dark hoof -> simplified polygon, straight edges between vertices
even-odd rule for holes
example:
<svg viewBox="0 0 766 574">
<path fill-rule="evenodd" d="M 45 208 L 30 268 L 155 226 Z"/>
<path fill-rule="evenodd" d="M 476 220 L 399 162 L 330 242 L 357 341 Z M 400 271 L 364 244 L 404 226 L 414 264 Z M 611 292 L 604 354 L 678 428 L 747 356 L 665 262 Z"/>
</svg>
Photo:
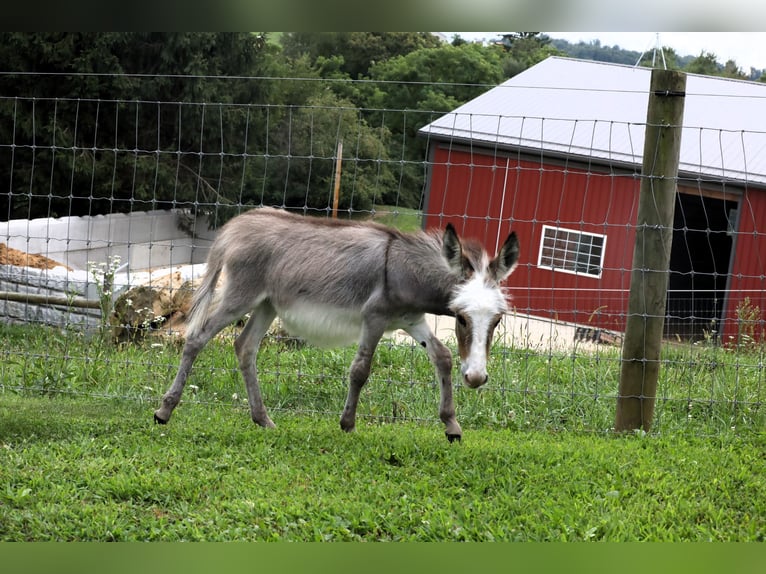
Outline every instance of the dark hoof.
<svg viewBox="0 0 766 574">
<path fill-rule="evenodd" d="M 347 433 L 351 433 L 355 431 L 355 425 L 349 426 L 341 422 L 340 427 L 342 431 Z"/>
<path fill-rule="evenodd" d="M 451 443 L 456 442 L 461 442 L 461 435 L 445 433 L 449 442 Z"/>
<path fill-rule="evenodd" d="M 155 424 L 159 424 L 164 425 L 169 421 L 159 418 L 157 414 L 155 412 L 154 416 L 154 420 Z"/>
</svg>

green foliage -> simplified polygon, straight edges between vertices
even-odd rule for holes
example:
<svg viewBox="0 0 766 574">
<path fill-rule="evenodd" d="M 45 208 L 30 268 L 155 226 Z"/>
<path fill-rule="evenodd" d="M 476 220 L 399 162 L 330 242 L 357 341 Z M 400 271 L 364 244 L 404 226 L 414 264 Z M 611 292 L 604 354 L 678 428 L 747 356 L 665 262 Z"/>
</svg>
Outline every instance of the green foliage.
<svg viewBox="0 0 766 574">
<path fill-rule="evenodd" d="M 218 225 L 245 206 L 267 204 L 327 210 L 332 189 L 337 142 L 344 141 L 343 176 L 340 192 L 342 209 L 369 210 L 378 199 L 397 197 L 398 163 L 391 163 L 391 133 L 385 123 L 370 124 L 360 111 L 359 92 L 349 79 L 341 52 L 284 55 L 278 44 L 265 41 L 266 35 L 213 33 L 5 34 L 0 44 L 0 61 L 7 62 L 6 69 L 52 73 L 48 75 L 1 75 L 0 140 L 16 144 L 2 148 L 4 172 L 0 171 L 9 193 L 0 199 L 0 212 L 15 217 L 78 215 L 173 207 L 185 207 L 215 215 L 213 224 Z M 437 42 L 430 34 L 339 35 L 350 54 L 385 57 Z M 419 186 L 405 199 L 417 207 Z M 322 79 L 337 80 L 329 91 Z"/>
<path fill-rule="evenodd" d="M 750 76 L 744 73 L 737 65 L 735 61 L 729 60 L 722 64 L 719 63 L 715 54 L 703 50 L 700 55 L 689 60 L 683 70 L 689 73 L 693 73 L 705 75 L 718 76 L 744 80 L 753 79 L 752 75 L 759 72 L 752 70 Z"/>
<path fill-rule="evenodd" d="M 293 32 L 283 35 L 282 42 L 286 56 L 292 58 L 307 55 L 311 61 L 316 61 L 331 55 L 337 57 L 340 62 L 339 70 L 352 79 L 359 79 L 367 75 L 371 66 L 376 63 L 423 49 L 439 46 L 440 40 L 432 34 L 424 32 Z"/>
<path fill-rule="evenodd" d="M 373 82 L 361 88 L 371 124 L 385 124 L 392 134 L 390 157 L 403 159 L 398 190 L 382 196 L 382 202 L 418 208 L 425 179 L 424 163 L 427 141 L 416 136 L 419 129 L 442 114 L 477 96 L 503 80 L 502 55 L 501 51 L 476 44 L 465 44 L 458 46 L 443 44 L 437 47 L 427 48 L 375 63 L 368 72 Z"/>
<path fill-rule="evenodd" d="M 327 91 L 309 98 L 305 105 L 290 110 L 270 134 L 270 154 L 275 156 L 270 162 L 266 188 L 277 192 L 264 196 L 263 201 L 271 204 L 322 209 L 332 205 L 336 159 L 339 141 L 343 144 L 340 196 L 340 208 L 357 211 L 370 210 L 381 189 L 393 188 L 395 181 L 387 157 L 390 134 L 386 127 L 371 127 L 350 102 L 342 100 L 332 92 Z"/>
<path fill-rule="evenodd" d="M 619 45 L 609 46 L 602 45 L 598 39 L 589 42 L 581 41 L 574 43 L 565 40 L 553 38 L 551 42 L 557 48 L 574 58 L 629 65 L 635 65 L 639 60 L 641 53 L 636 51 L 622 49 Z"/>
<path fill-rule="evenodd" d="M 275 50 L 264 43 L 262 37 L 247 33 L 1 33 L 0 58 L 5 68 L 35 75 L 0 75 L 0 141 L 16 146 L 4 146 L 0 152 L 0 179 L 8 193 L 1 198 L 0 212 L 16 217 L 29 217 L 118 212 L 192 204 L 200 199 L 211 202 L 231 192 L 215 184 L 241 178 L 242 134 L 249 118 L 251 129 L 259 129 L 256 121 L 233 102 L 257 102 L 269 99 L 269 90 L 254 82 L 214 80 L 210 77 L 249 75 L 269 68 L 264 56 Z"/>
<path fill-rule="evenodd" d="M 752 303 L 749 297 L 746 297 L 737 304 L 735 315 L 737 319 L 737 336 L 736 345 L 741 348 L 757 351 L 761 343 L 764 339 L 762 311 L 759 306 Z"/>
<path fill-rule="evenodd" d="M 113 289 L 115 272 L 120 268 L 121 258 L 119 255 L 114 255 L 107 261 L 97 263 L 93 262 L 89 262 L 88 267 L 88 271 L 94 283 L 98 297 L 100 314 L 100 319 L 98 337 L 100 343 L 106 343 L 111 335 L 111 329 L 109 318 L 113 310 Z"/>
<path fill-rule="evenodd" d="M 7 72 L 0 74 L 0 207 L 3 219 L 108 213 L 176 207 L 212 214 L 216 226 L 247 206 L 269 204 L 324 211 L 330 207 L 338 142 L 343 141 L 343 167 L 340 194 L 341 209 L 368 211 L 377 203 L 419 209 L 426 175 L 426 140 L 416 135 L 420 127 L 552 54 L 564 54 L 599 59 L 626 52 L 616 47 L 562 43 L 535 32 L 508 34 L 500 44 L 483 45 L 454 39 L 451 45 L 423 32 L 245 33 L 20 33 L 0 32 L 0 61 Z M 745 77 L 733 61 L 721 66 L 710 53 L 688 61 L 666 48 L 668 64 L 697 72 Z M 639 54 L 627 54 L 629 63 L 634 64 Z"/>
<path fill-rule="evenodd" d="M 391 161 L 401 160 L 397 170 L 390 164 L 379 162 L 378 156 L 361 159 L 375 162 L 382 171 L 376 174 L 374 197 L 383 203 L 414 208 L 419 208 L 425 179 L 425 160 L 426 141 L 416 136 L 418 129 L 442 114 L 477 96 L 511 75 L 535 63 L 556 51 L 535 37 L 525 38 L 507 52 L 496 47 L 465 43 L 445 44 L 428 33 L 361 33 L 292 33 L 283 38 L 286 58 L 291 61 L 309 62 L 321 77 L 337 80 L 328 85 L 336 94 L 358 108 L 365 123 L 390 136 L 380 143 Z M 363 83 L 352 82 L 361 79 Z"/>
<path fill-rule="evenodd" d="M 520 32 L 518 33 L 504 35 L 500 44 L 506 51 L 503 63 L 504 77 L 510 78 L 530 67 L 551 56 L 562 56 L 566 53 L 558 49 L 551 41 L 549 37 L 538 32 Z"/>
<path fill-rule="evenodd" d="M 753 68 L 747 73 L 740 69 L 734 60 L 729 60 L 721 64 L 714 53 L 702 49 L 698 56 L 688 55 L 679 55 L 674 48 L 667 46 L 662 46 L 662 55 L 659 51 L 651 50 L 641 53 L 636 51 L 623 49 L 618 45 L 610 46 L 604 45 L 598 40 L 587 42 L 582 41 L 575 43 L 560 39 L 552 39 L 551 42 L 554 47 L 572 57 L 583 59 L 630 65 L 665 67 L 698 74 L 729 77 L 737 79 L 766 81 L 766 77 L 763 70 Z"/>
<path fill-rule="evenodd" d="M 695 58 L 685 67 L 685 71 L 691 73 L 707 75 L 718 75 L 720 67 L 719 66 L 716 55 L 710 52 L 702 51 L 699 56 Z"/>
</svg>

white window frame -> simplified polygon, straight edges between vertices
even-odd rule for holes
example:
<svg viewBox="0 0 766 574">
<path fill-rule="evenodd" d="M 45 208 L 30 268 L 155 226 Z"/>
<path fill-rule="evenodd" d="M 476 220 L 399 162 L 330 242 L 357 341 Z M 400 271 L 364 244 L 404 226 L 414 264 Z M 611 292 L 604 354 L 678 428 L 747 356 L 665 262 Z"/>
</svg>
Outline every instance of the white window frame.
<svg viewBox="0 0 766 574">
<path fill-rule="evenodd" d="M 562 227 L 543 225 L 538 256 L 538 267 L 560 272 L 598 279 L 602 275 L 607 236 L 600 234 Z M 555 241 L 561 240 L 575 245 L 578 252 L 573 256 L 584 255 L 578 251 L 584 236 L 601 239 L 601 252 L 597 262 L 598 274 L 576 269 L 577 259 L 570 261 L 570 256 L 565 249 L 562 257 L 555 257 L 555 246 L 553 255 L 545 255 L 546 263 L 543 263 L 546 237 Z M 564 266 L 557 266 L 553 264 L 557 259 L 565 263 L 574 263 L 575 268 L 568 268 Z M 591 253 L 584 253 L 588 260 L 585 264 L 590 268 L 593 264 L 592 258 L 597 256 Z M 559 237 L 562 233 L 570 234 L 565 237 Z M 570 238 L 575 235 L 575 240 Z"/>
</svg>

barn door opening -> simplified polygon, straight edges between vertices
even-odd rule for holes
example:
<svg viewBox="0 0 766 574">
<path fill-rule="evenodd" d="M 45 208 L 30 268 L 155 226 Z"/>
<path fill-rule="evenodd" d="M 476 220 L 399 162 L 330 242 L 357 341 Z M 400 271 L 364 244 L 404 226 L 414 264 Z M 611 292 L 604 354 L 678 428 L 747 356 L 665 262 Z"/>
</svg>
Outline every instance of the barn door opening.
<svg viewBox="0 0 766 574">
<path fill-rule="evenodd" d="M 730 261 L 732 256 L 733 238 L 732 230 L 735 226 L 738 202 L 734 199 L 679 192 L 676 197 L 676 202 L 665 325 L 665 336 L 673 339 L 697 341 L 709 337 L 717 338 L 720 334 L 721 318 L 724 307 Z"/>
</svg>

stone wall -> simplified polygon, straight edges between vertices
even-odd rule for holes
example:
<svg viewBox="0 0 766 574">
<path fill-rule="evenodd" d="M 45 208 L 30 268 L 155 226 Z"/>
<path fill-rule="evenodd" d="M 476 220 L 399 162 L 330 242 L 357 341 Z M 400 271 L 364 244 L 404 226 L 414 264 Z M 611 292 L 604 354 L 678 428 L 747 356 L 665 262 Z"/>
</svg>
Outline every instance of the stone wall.
<svg viewBox="0 0 766 574">
<path fill-rule="evenodd" d="M 77 297 L 97 300 L 98 296 L 96 286 L 85 271 L 70 271 L 61 266 L 50 269 L 42 269 L 9 265 L 0 265 L 0 291 L 4 292 L 19 293 L 71 299 Z M 11 324 L 32 323 L 66 327 L 72 326 L 85 327 L 98 325 L 100 320 L 100 310 L 81 308 L 69 305 L 46 305 L 20 301 L 11 301 L 0 298 L 0 321 Z"/>
</svg>

